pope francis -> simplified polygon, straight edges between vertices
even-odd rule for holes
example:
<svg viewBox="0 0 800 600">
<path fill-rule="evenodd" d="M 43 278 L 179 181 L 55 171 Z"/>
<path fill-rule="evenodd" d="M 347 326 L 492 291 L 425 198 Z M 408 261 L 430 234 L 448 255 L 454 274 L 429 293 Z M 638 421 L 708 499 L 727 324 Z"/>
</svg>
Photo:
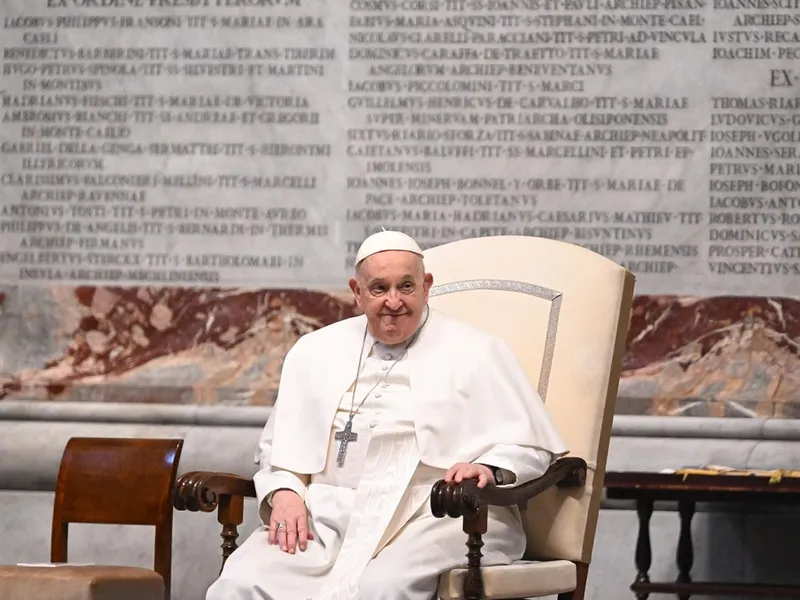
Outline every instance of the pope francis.
<svg viewBox="0 0 800 600">
<path fill-rule="evenodd" d="M 428 600 L 435 599 L 439 574 L 465 564 L 466 539 L 460 519 L 435 519 L 430 512 L 429 493 L 436 480 L 478 479 L 478 485 L 517 485 L 541 476 L 553 461 L 568 451 L 512 352 L 501 340 L 430 309 L 427 303 L 433 276 L 425 271 L 422 252 L 413 239 L 399 232 L 383 231 L 365 239 L 356 257 L 356 271 L 349 283 L 362 314 L 302 336 L 286 355 L 276 404 L 260 438 L 256 458 L 260 468 L 254 478 L 262 524 L 229 558 L 220 576 L 208 591 L 206 600 Z M 483 565 L 506 564 L 522 557 L 526 541 L 517 508 L 491 508 L 487 534 L 483 536 Z"/>
</svg>

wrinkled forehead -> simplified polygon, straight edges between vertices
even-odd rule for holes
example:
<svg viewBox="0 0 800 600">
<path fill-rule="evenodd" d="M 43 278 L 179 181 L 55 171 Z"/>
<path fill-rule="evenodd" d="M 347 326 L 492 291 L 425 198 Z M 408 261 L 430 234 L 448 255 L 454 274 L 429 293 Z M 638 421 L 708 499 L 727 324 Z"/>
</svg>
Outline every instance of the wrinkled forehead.
<svg viewBox="0 0 800 600">
<path fill-rule="evenodd" d="M 360 265 L 359 270 L 362 276 L 368 280 L 377 278 L 389 281 L 420 277 L 425 273 L 421 257 L 413 253 L 404 251 L 385 251 L 367 257 Z"/>
</svg>

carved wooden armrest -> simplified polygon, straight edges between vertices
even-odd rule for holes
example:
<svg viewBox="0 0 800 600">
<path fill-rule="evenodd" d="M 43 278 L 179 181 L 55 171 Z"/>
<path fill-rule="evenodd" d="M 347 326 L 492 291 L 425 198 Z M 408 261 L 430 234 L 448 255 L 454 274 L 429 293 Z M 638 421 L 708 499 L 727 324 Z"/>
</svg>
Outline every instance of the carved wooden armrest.
<svg viewBox="0 0 800 600">
<path fill-rule="evenodd" d="M 192 471 L 184 474 L 176 481 L 172 504 L 178 511 L 211 512 L 217 509 L 218 522 L 222 525 L 222 566 L 237 547 L 238 531 L 237 527 L 243 523 L 244 511 L 244 497 L 257 498 L 253 480 L 232 474 L 200 471 Z"/>
<path fill-rule="evenodd" d="M 200 471 L 192 471 L 184 474 L 176 481 L 173 505 L 178 510 L 210 512 L 216 509 L 221 501 L 220 496 L 256 497 L 255 488 L 253 480 L 232 474 Z"/>
<path fill-rule="evenodd" d="M 575 457 L 565 457 L 554 462 L 541 477 L 519 486 L 506 488 L 491 486 L 478 489 L 476 480 L 472 479 L 457 483 L 446 483 L 441 479 L 434 484 L 431 497 L 431 507 L 433 515 L 439 518 L 446 516 L 456 518 L 477 512 L 480 506 L 508 506 L 519 505 L 523 507 L 537 495 L 555 486 L 562 487 L 579 487 L 584 486 L 587 466 L 583 459 Z"/>
<path fill-rule="evenodd" d="M 482 578 L 480 570 L 482 554 L 480 550 L 483 545 L 482 536 L 487 530 L 488 506 L 510 506 L 517 505 L 522 508 L 534 497 L 553 487 L 582 487 L 585 483 L 587 467 L 585 460 L 577 457 L 565 457 L 557 460 L 540 478 L 515 487 L 505 488 L 494 487 L 478 488 L 476 480 L 469 480 L 458 483 L 447 483 L 443 480 L 437 481 L 433 486 L 430 503 L 433 516 L 440 518 L 447 516 L 454 518 L 463 517 L 463 531 L 467 533 L 468 565 L 464 583 L 464 595 L 467 600 L 482 600 L 484 594 Z"/>
</svg>

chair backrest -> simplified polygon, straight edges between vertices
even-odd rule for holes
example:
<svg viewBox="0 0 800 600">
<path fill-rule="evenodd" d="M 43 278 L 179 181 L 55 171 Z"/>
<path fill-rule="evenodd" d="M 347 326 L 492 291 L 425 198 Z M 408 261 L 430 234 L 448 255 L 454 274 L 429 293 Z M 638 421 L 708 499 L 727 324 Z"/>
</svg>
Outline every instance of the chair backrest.
<svg viewBox="0 0 800 600">
<path fill-rule="evenodd" d="M 634 276 L 615 262 L 577 245 L 542 238 L 515 236 L 499 236 L 461 240 L 426 250 L 425 267 L 435 277 L 429 304 L 436 310 L 468 322 L 504 339 L 514 352 L 543 400 L 552 420 L 570 448 L 570 454 L 585 459 L 590 466 L 584 489 L 552 489 L 529 503 L 524 515 L 528 558 L 555 558 L 590 562 L 599 511 L 609 440 L 633 296 Z"/>
<path fill-rule="evenodd" d="M 167 600 L 170 596 L 172 532 L 172 494 L 183 443 L 182 439 L 71 438 L 66 445 L 61 461 L 56 488 L 51 536 L 51 562 L 67 562 L 68 523 L 89 523 L 143 525 L 155 526 L 154 569 L 163 577 Z"/>
</svg>

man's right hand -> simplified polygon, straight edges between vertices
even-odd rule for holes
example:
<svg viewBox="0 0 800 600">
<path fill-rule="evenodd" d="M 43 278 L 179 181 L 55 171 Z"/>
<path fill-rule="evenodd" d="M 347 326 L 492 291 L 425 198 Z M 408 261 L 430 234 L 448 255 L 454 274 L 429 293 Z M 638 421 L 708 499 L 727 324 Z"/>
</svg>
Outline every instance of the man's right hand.
<svg viewBox="0 0 800 600">
<path fill-rule="evenodd" d="M 273 493 L 271 503 L 272 507 L 269 530 L 269 544 L 279 544 L 282 551 L 294 554 L 297 546 L 301 551 L 305 551 L 308 541 L 315 538 L 308 528 L 308 513 L 303 499 L 292 490 L 282 489 Z M 282 528 L 277 526 L 282 523 Z"/>
</svg>

